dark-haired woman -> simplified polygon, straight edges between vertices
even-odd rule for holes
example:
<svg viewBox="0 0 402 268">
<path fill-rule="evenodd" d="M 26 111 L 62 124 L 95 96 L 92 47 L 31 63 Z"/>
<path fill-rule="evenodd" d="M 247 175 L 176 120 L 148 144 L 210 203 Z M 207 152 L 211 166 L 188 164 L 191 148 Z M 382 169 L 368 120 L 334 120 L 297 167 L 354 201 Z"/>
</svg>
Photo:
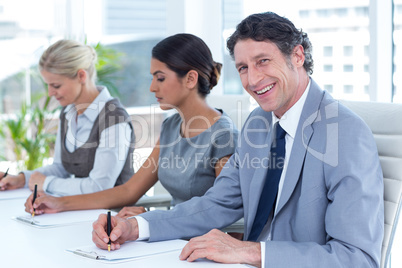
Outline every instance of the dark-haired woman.
<svg viewBox="0 0 402 268">
<path fill-rule="evenodd" d="M 177 113 L 166 119 L 163 123 L 160 138 L 147 160 L 128 182 L 112 189 L 90 194 L 62 197 L 54 197 L 46 195 L 39 195 L 35 202 L 36 214 L 51 213 L 70 210 L 104 208 L 115 208 L 134 204 L 159 180 L 172 196 L 172 205 L 188 200 L 195 196 L 202 196 L 213 184 L 216 178 L 229 158 L 234 153 L 238 132 L 229 118 L 223 111 L 208 107 L 205 97 L 218 82 L 222 65 L 213 61 L 212 55 L 206 44 L 199 38 L 190 34 L 177 34 L 161 41 L 152 50 L 151 68 L 152 80 L 150 91 L 154 94 L 162 110 L 175 109 Z M 126 207 L 119 212 L 118 216 L 125 217 L 136 215 L 145 211 L 142 207 Z M 32 213 L 32 196 L 26 201 L 26 211 Z"/>
</svg>

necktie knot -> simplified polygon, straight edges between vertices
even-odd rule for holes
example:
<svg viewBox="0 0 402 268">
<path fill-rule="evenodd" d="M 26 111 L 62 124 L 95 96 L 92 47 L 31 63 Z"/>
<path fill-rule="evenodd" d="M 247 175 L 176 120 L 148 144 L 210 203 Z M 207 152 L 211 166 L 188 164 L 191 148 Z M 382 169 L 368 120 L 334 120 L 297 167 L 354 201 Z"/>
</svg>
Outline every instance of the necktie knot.
<svg viewBox="0 0 402 268">
<path fill-rule="evenodd" d="M 279 123 L 277 123 L 276 130 L 276 139 L 283 139 L 285 137 L 286 133 L 286 131 L 281 127 Z"/>
</svg>

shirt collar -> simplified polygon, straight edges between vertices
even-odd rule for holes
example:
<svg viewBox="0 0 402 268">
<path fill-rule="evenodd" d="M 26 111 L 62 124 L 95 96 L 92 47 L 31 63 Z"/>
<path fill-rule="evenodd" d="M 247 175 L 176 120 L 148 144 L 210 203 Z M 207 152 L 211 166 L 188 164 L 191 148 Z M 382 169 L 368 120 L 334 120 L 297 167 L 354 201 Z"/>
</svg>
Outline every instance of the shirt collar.
<svg viewBox="0 0 402 268">
<path fill-rule="evenodd" d="M 85 116 L 86 118 L 92 122 L 94 122 L 100 112 L 104 107 L 107 101 L 108 101 L 112 98 L 106 87 L 102 86 L 97 86 L 98 91 L 100 92 L 96 98 L 94 100 L 88 107 L 81 116 Z M 67 106 L 64 112 L 66 113 L 66 119 L 70 121 L 70 119 L 74 116 L 76 116 L 75 105 L 71 104 Z"/>
<path fill-rule="evenodd" d="M 281 126 L 286 132 L 286 133 L 294 139 L 297 129 L 301 114 L 310 88 L 311 83 L 311 79 L 309 79 L 309 82 L 304 92 L 297 102 L 287 111 L 285 113 L 280 120 L 272 111 L 272 118 L 273 126 L 278 120 Z"/>
</svg>

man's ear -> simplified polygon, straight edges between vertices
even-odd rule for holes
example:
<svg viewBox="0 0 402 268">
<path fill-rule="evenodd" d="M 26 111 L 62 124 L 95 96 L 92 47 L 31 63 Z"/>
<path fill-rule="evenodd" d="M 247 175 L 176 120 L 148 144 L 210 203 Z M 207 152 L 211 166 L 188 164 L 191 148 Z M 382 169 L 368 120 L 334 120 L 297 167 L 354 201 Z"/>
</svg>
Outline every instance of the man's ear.
<svg viewBox="0 0 402 268">
<path fill-rule="evenodd" d="M 81 84 L 85 84 L 86 82 L 87 76 L 87 72 L 83 69 L 79 69 L 77 73 L 77 78 L 78 76 L 79 81 Z"/>
<path fill-rule="evenodd" d="M 190 70 L 186 75 L 185 78 L 185 82 L 187 87 L 189 88 L 193 88 L 197 86 L 198 82 L 198 72 L 194 70 Z"/>
<path fill-rule="evenodd" d="M 305 59 L 304 49 L 302 45 L 296 45 L 293 50 L 293 54 L 294 62 L 293 62 L 296 67 L 302 67 L 304 63 Z"/>
</svg>

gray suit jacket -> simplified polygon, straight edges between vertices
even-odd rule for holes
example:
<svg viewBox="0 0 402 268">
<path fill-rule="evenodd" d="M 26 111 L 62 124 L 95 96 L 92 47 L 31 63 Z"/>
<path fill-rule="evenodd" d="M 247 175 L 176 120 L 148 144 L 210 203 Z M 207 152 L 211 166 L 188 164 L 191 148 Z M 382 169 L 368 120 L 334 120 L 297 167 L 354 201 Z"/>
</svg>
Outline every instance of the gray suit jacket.
<svg viewBox="0 0 402 268">
<path fill-rule="evenodd" d="M 379 267 L 384 227 L 383 180 L 376 146 L 371 131 L 360 118 L 320 89 L 312 79 L 311 87 L 299 122 L 277 211 L 271 226 L 271 240 L 266 242 L 265 263 L 266 267 Z M 196 197 L 185 203 L 178 205 L 171 211 L 154 211 L 141 215 L 150 223 L 150 241 L 192 237 L 204 234 L 214 228 L 221 228 L 229 225 L 244 216 L 245 226 L 245 239 L 247 239 L 254 219 L 267 171 L 271 138 L 272 114 L 257 107 L 251 114 L 244 125 L 236 151 L 224 168 L 213 187 L 202 197 Z"/>
</svg>

